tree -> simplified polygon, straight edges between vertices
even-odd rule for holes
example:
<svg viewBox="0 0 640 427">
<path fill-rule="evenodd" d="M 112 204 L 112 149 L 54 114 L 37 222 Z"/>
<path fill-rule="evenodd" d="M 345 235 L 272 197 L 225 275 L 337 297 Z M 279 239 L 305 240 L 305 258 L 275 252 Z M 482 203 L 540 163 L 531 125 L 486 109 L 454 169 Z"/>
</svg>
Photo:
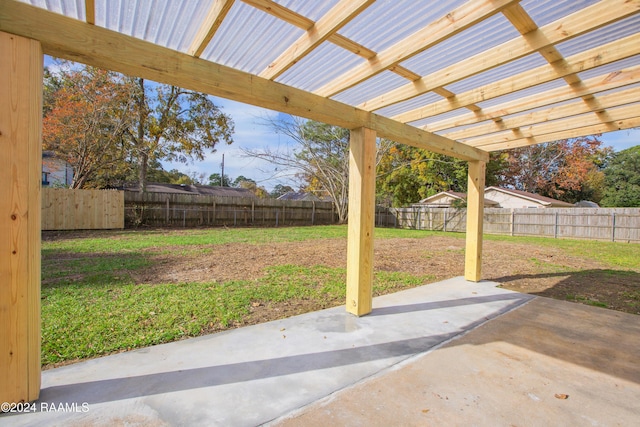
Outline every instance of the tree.
<svg viewBox="0 0 640 427">
<path fill-rule="evenodd" d="M 235 187 L 241 187 L 243 183 L 243 182 L 254 183 L 252 184 L 257 184 L 255 180 L 248 178 L 247 178 L 242 175 L 240 175 L 233 181 L 232 186 Z"/>
<path fill-rule="evenodd" d="M 191 160 L 203 160 L 206 152 L 215 152 L 215 146 L 221 142 L 231 144 L 234 125 L 230 117 L 222 113 L 207 95 L 167 85 L 157 84 L 154 91 L 150 89 L 145 80 L 137 77 L 134 81 L 133 101 L 133 116 L 136 123 L 126 131 L 131 144 L 132 151 L 137 161 L 140 191 L 144 191 L 147 178 L 148 162 L 158 159 L 185 162 Z"/>
<path fill-rule="evenodd" d="M 206 152 L 214 152 L 218 143 L 231 144 L 234 125 L 232 119 L 221 112 L 208 96 L 172 86 L 150 83 L 142 79 L 129 77 L 95 68 L 76 65 L 63 61 L 58 72 L 45 72 L 43 140 L 45 149 L 54 151 L 57 155 L 71 164 L 75 169 L 74 187 L 120 184 L 117 180 L 130 180 L 135 176 L 143 192 L 147 181 L 150 166 L 162 160 L 186 162 L 190 160 L 202 160 Z"/>
<path fill-rule="evenodd" d="M 231 180 L 228 175 L 224 174 L 224 179 L 222 179 L 220 174 L 218 173 L 213 173 L 209 176 L 208 181 L 208 185 L 213 186 L 230 186 Z"/>
<path fill-rule="evenodd" d="M 293 192 L 294 190 L 293 188 L 287 185 L 286 185 L 279 184 L 275 185 L 270 195 L 273 198 L 277 198 L 289 192 Z"/>
<path fill-rule="evenodd" d="M 443 191 L 467 192 L 467 162 L 440 154 L 405 145 L 394 145 L 385 155 L 378 166 L 377 193 L 377 200 L 379 204 L 387 206 L 405 206 Z M 496 185 L 500 183 L 500 174 L 505 162 L 504 155 L 493 153 L 487 165 L 486 185 Z"/>
<path fill-rule="evenodd" d="M 122 173 L 122 166 L 126 165 L 127 151 L 124 135 L 132 124 L 129 112 L 130 102 L 130 87 L 119 74 L 92 67 L 85 67 L 78 69 L 70 69 L 55 75 L 47 70 L 45 74 L 45 94 L 43 126 L 43 149 L 55 152 L 55 156 L 66 161 L 72 166 L 74 173 L 71 188 L 96 187 L 102 183 L 99 177 L 107 173 Z"/>
<path fill-rule="evenodd" d="M 602 194 L 603 176 L 602 168 L 611 152 L 611 148 L 601 148 L 601 141 L 595 136 L 584 137 L 541 144 L 515 149 L 508 151 L 508 167 L 504 172 L 504 181 L 507 185 L 516 189 L 530 192 L 572 203 L 582 200 L 590 200 L 598 202 Z"/>
<path fill-rule="evenodd" d="M 292 172 L 293 176 L 302 182 L 305 190 L 328 195 L 333 202 L 340 222 L 346 222 L 348 213 L 349 140 L 349 131 L 339 127 L 294 117 L 287 119 L 267 119 L 265 124 L 277 133 L 288 137 L 297 143 L 295 148 L 288 148 L 282 151 L 268 148 L 261 150 L 243 150 L 247 156 L 263 159 Z M 378 159 L 390 144 L 385 141 L 379 144 Z"/>
<path fill-rule="evenodd" d="M 604 196 L 601 202 L 602 206 L 613 207 L 640 207 L 640 145 L 613 154 L 607 166 L 604 170 L 605 182 L 605 187 Z"/>
</svg>

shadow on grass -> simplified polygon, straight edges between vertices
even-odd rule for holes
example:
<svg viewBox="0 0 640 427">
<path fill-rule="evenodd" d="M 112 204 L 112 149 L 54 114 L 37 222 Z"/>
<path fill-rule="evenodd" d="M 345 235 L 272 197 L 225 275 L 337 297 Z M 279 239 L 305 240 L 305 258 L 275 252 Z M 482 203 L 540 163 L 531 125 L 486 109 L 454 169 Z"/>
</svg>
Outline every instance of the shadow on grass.
<svg viewBox="0 0 640 427">
<path fill-rule="evenodd" d="M 502 284 L 504 288 L 518 291 L 522 291 L 517 282 L 526 280 L 528 289 L 536 289 L 535 282 L 542 279 L 557 278 L 557 282 L 551 286 L 540 285 L 538 290 L 528 291 L 530 294 L 591 305 L 634 314 L 640 314 L 640 273 L 629 270 L 594 269 L 571 272 L 556 272 L 533 274 L 524 274 L 500 277 L 492 279 Z"/>
</svg>

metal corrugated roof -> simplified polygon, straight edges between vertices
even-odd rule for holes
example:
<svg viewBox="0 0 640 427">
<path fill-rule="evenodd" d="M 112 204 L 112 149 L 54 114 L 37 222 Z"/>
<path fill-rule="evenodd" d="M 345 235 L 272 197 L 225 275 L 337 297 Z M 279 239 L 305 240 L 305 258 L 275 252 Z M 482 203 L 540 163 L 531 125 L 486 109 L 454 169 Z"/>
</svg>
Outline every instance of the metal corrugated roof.
<svg viewBox="0 0 640 427">
<path fill-rule="evenodd" d="M 345 104 L 353 107 L 359 121 L 365 118 L 364 112 L 371 111 L 377 114 L 352 126 L 372 123 L 384 117 L 441 134 L 468 135 L 490 128 L 485 124 L 506 119 L 511 124 L 541 116 L 527 113 L 547 111 L 580 99 L 605 96 L 614 114 L 616 106 L 628 104 L 630 97 L 640 93 L 640 38 L 640 0 L 492 0 L 417 1 L 413 0 L 277 0 L 161 0 L 19 0 L 50 12 L 65 16 L 252 75 L 254 80 L 238 74 L 239 83 L 223 82 L 232 89 L 219 89 L 212 75 L 193 75 L 195 82 L 207 82 L 211 93 L 276 109 L 284 98 L 282 109 L 342 125 L 352 125 L 337 112 Z M 30 14 L 0 19 L 4 27 L 31 37 L 49 39 L 48 28 L 39 37 L 29 25 Z M 93 57 L 85 51 L 76 53 L 73 45 L 58 47 L 65 42 L 43 40 L 44 48 L 92 63 Z M 277 94 L 283 89 L 268 80 L 309 93 L 308 106 L 289 105 L 289 97 Z M 635 116 L 610 122 L 601 114 L 605 130 L 640 126 L 640 112 Z M 550 136 L 543 134 L 485 148 L 494 150 L 541 142 Z M 172 77 L 163 64 L 151 62 L 135 69 Z M 581 131 L 579 120 L 569 115 L 564 119 L 573 136 Z M 261 82 L 255 101 L 241 85 Z M 551 127 L 527 124 L 533 132 Z M 86 5 L 93 6 L 96 15 L 87 16 Z M 377 130 L 388 131 L 392 122 L 385 122 Z M 399 126 L 391 135 L 407 135 Z M 120 67 L 128 69 L 135 58 Z M 15 0 L 3 0 L 3 4 L 13 5 Z M 596 127 L 584 127 L 584 132 L 592 132 Z M 98 63 L 108 62 L 110 58 L 101 58 Z M 245 93 L 236 99 L 234 92 Z M 427 141 L 430 134 L 421 134 Z"/>
</svg>

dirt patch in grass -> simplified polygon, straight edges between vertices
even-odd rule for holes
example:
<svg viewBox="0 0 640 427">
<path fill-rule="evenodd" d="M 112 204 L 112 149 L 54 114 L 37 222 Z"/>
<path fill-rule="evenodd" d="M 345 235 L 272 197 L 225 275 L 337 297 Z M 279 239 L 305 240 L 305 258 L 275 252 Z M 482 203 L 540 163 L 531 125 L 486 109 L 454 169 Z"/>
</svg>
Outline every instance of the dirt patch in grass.
<svg viewBox="0 0 640 427">
<path fill-rule="evenodd" d="M 640 315 L 640 271 L 616 270 L 601 262 L 567 254 L 560 248 L 499 241 L 484 241 L 483 278 L 501 283 L 502 287 L 516 291 L 609 308 Z M 289 264 L 308 267 L 319 265 L 335 268 L 345 268 L 347 243 L 343 238 L 298 242 L 284 242 L 265 245 L 250 245 L 238 243 L 192 248 L 190 254 L 182 255 L 170 248 L 163 248 L 163 253 L 151 256 L 155 267 L 134 274 L 137 283 L 221 282 L 229 280 L 253 280 L 263 275 L 266 267 Z M 418 276 L 430 275 L 436 281 L 464 274 L 464 240 L 456 237 L 438 236 L 418 239 L 406 238 L 382 239 L 375 241 L 374 269 L 378 271 L 407 273 Z M 293 314 L 325 307 L 309 306 L 304 302 L 291 302 L 272 308 L 278 318 L 284 313 Z M 263 314 L 264 308 L 257 308 L 261 321 L 271 320 L 268 315 Z"/>
</svg>

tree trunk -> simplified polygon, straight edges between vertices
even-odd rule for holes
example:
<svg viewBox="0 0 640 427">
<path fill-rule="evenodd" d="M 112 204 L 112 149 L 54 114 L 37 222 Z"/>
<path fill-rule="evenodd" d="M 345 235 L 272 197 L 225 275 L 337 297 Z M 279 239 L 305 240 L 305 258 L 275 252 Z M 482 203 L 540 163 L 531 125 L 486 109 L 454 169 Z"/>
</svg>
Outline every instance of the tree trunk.
<svg viewBox="0 0 640 427">
<path fill-rule="evenodd" d="M 140 78 L 138 80 L 138 84 L 140 88 L 140 92 L 138 100 L 138 111 L 139 115 L 137 135 L 137 142 L 139 153 L 138 161 L 139 171 L 139 192 L 142 193 L 146 191 L 147 168 L 148 164 L 148 154 L 144 145 L 145 129 L 146 119 L 147 115 L 146 110 L 146 103 L 145 94 L 144 79 Z"/>
</svg>

